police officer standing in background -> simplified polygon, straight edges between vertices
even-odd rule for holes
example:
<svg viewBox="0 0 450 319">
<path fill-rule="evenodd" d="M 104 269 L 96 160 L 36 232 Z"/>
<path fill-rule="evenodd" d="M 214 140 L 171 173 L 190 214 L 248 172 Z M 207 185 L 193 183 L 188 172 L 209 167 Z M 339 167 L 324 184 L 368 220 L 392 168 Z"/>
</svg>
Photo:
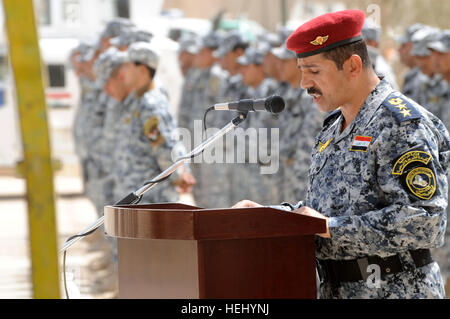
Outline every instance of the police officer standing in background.
<svg viewBox="0 0 450 319">
<path fill-rule="evenodd" d="M 206 109 L 218 102 L 219 95 L 225 82 L 226 75 L 217 63 L 217 59 L 214 55 L 214 52 L 219 46 L 221 39 L 220 35 L 216 32 L 210 32 L 201 39 L 194 62 L 194 66 L 200 70 L 192 94 L 192 110 L 190 120 L 188 127 L 194 139 L 191 149 L 202 141 L 197 138 L 201 136 L 202 127 L 201 123 Z M 207 208 L 218 207 L 226 207 L 227 200 L 225 196 L 220 196 L 223 192 L 222 186 L 226 186 L 226 182 L 216 170 L 218 165 L 214 163 L 195 163 L 195 158 L 192 168 L 196 181 L 196 185 L 193 191 L 194 198 L 197 205 Z M 217 117 L 208 117 L 207 123 L 208 127 L 217 127 L 216 123 Z"/>
<path fill-rule="evenodd" d="M 178 112 L 178 119 L 179 127 L 184 128 L 191 128 L 193 117 L 193 98 L 197 80 L 202 71 L 195 66 L 196 53 L 197 55 L 199 51 L 198 48 L 200 46 L 199 41 L 200 40 L 193 36 L 188 38 L 182 38 L 180 43 L 179 54 L 179 61 L 184 78 L 184 79 Z"/>
<path fill-rule="evenodd" d="M 214 56 L 217 58 L 222 69 L 225 73 L 225 79 L 217 98 L 218 102 L 228 102 L 241 100 L 246 97 L 247 85 L 243 83 L 240 71 L 240 66 L 237 61 L 245 52 L 249 45 L 248 39 L 238 30 L 234 30 L 227 33 L 223 38 L 218 49 L 214 52 Z M 224 163 L 219 165 L 215 165 L 217 177 L 216 181 L 220 181 L 221 187 L 221 196 L 224 200 L 219 204 L 224 207 L 228 207 L 238 200 L 238 196 L 242 195 L 241 191 L 242 177 L 245 172 L 245 163 L 237 163 L 234 159 L 231 163 Z M 222 141 L 223 145 L 223 153 L 226 159 L 236 157 L 238 152 L 237 145 L 234 140 L 235 135 L 237 139 L 242 141 L 245 137 L 241 135 L 243 129 L 248 128 L 248 121 L 244 121 L 238 129 L 223 137 Z M 214 123 L 215 127 L 220 128 L 224 126 L 238 115 L 234 112 L 215 112 L 213 115 L 215 119 Z"/>
<path fill-rule="evenodd" d="M 370 19 L 366 19 L 362 31 L 362 35 L 366 43 L 370 59 L 372 61 L 375 72 L 381 77 L 385 77 L 388 82 L 394 89 L 398 90 L 398 87 L 395 75 L 391 67 L 380 53 L 379 49 L 379 45 L 381 34 L 381 27 L 374 22 L 374 21 Z"/>
<path fill-rule="evenodd" d="M 185 151 L 174 139 L 172 132 L 176 127 L 176 122 L 171 113 L 167 98 L 162 92 L 155 87 L 153 80 L 158 67 L 159 55 L 155 48 L 148 42 L 135 42 L 124 52 L 116 53 L 126 55 L 121 66 L 123 82 L 128 82 L 133 91 L 133 99 L 117 131 L 118 137 L 114 157 L 115 197 L 119 199 L 130 193 L 159 174 L 173 163 L 177 157 L 184 155 Z M 195 182 L 185 166 L 174 172 L 175 178 L 162 182 L 153 190 L 144 195 L 143 202 L 178 202 L 175 184 L 183 191 L 190 191 L 190 188 Z"/>
<path fill-rule="evenodd" d="M 413 46 L 411 51 L 411 55 L 416 58 L 416 62 L 422 74 L 426 75 L 426 80 L 418 89 L 417 99 L 416 101 L 438 117 L 438 111 L 436 108 L 436 100 L 438 96 L 442 94 L 443 86 L 442 76 L 435 71 L 433 58 L 430 51 L 427 47 L 427 45 L 435 40 L 439 33 L 439 29 L 430 27 L 425 27 L 415 33 L 413 37 Z"/>
<path fill-rule="evenodd" d="M 445 87 L 436 102 L 436 110 L 438 110 L 438 116 L 446 126 L 448 131 L 450 128 L 450 30 L 442 30 L 439 34 L 436 40 L 428 44 L 428 48 L 432 51 L 433 60 L 435 64 L 436 72 L 440 74 L 443 78 L 443 83 Z M 432 253 L 440 265 L 442 275 L 446 284 L 446 290 L 447 296 L 450 296 L 450 226 L 448 222 L 444 246 L 432 251 Z M 447 219 L 448 217 L 449 206 L 447 207 Z"/>
<path fill-rule="evenodd" d="M 404 94 L 415 101 L 419 100 L 420 87 L 427 81 L 427 77 L 422 73 L 417 65 L 416 58 L 410 54 L 413 47 L 413 42 L 412 38 L 415 33 L 425 27 L 424 25 L 420 24 L 414 24 L 409 26 L 405 32 L 398 40 L 400 46 L 398 50 L 401 62 L 410 69 L 405 73 L 403 81 L 402 92 Z"/>
<path fill-rule="evenodd" d="M 325 219 L 327 232 L 316 236 L 316 255 L 321 282 L 320 298 L 444 298 L 445 292 L 439 266 L 431 257 L 430 249 L 443 245 L 445 231 L 448 184 L 446 175 L 450 158 L 450 136 L 442 122 L 422 107 L 391 88 L 386 80 L 380 80 L 373 70 L 361 32 L 366 13 L 358 10 L 345 10 L 319 16 L 300 26 L 288 39 L 287 48 L 296 52 L 302 73 L 301 86 L 311 95 L 320 110 L 330 112 L 313 148 L 312 161 L 309 173 L 310 183 L 306 199 L 295 205 L 286 203 L 277 207 L 300 214 Z M 380 269 L 380 277 L 370 284 L 366 280 L 369 269 L 361 265 L 371 265 Z M 255 207 L 260 205 L 250 201 L 242 201 L 234 207 Z"/>
<path fill-rule="evenodd" d="M 302 75 L 301 70 L 297 68 L 297 58 L 294 52 L 287 49 L 286 44 L 282 46 L 271 50 L 273 55 L 278 58 L 277 68 L 280 72 L 280 80 L 288 84 L 288 88 L 283 95 L 286 104 L 284 110 L 279 117 L 280 126 L 282 129 L 280 132 L 280 174 L 278 174 L 280 184 L 278 187 L 281 191 L 282 196 L 279 201 L 293 202 L 299 198 L 304 198 L 306 195 L 308 180 L 308 172 L 310 164 L 310 157 L 315 138 L 322 126 L 324 114 L 317 110 L 313 103 L 313 99 L 300 86 Z"/>
<path fill-rule="evenodd" d="M 277 179 L 270 174 L 262 174 L 262 166 L 268 166 L 279 165 L 278 152 L 278 148 L 279 138 L 272 139 L 270 134 L 273 134 L 272 129 L 279 129 L 279 125 L 278 116 L 265 112 L 256 112 L 248 114 L 247 125 L 252 130 L 265 129 L 267 132 L 267 137 L 260 135 L 258 130 L 257 139 L 250 138 L 248 145 L 248 155 L 245 166 L 237 166 L 242 167 L 242 171 L 238 170 L 234 171 L 235 181 L 239 181 L 240 187 L 238 188 L 241 195 L 247 194 L 252 198 L 258 198 L 259 202 L 270 203 L 279 198 L 279 189 L 277 183 Z M 253 99 L 263 98 L 272 95 L 277 88 L 277 82 L 271 78 L 267 78 L 264 71 L 263 62 L 266 52 L 260 47 L 248 47 L 245 52 L 237 61 L 240 66 L 240 72 L 242 76 L 242 81 L 247 87 L 246 98 Z M 261 154 L 274 150 L 267 159 L 261 158 Z M 242 184 L 242 180 L 246 180 L 245 187 Z M 278 145 L 271 144 L 273 142 Z"/>
</svg>

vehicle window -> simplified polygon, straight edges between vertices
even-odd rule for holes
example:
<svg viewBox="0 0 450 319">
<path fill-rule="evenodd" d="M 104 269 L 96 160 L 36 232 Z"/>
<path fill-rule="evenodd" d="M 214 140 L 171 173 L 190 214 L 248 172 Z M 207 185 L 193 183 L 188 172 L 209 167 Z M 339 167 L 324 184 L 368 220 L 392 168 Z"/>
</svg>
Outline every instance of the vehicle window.
<svg viewBox="0 0 450 319">
<path fill-rule="evenodd" d="M 48 65 L 49 86 L 52 87 L 64 87 L 65 85 L 65 65 L 55 64 L 53 65 Z"/>
</svg>

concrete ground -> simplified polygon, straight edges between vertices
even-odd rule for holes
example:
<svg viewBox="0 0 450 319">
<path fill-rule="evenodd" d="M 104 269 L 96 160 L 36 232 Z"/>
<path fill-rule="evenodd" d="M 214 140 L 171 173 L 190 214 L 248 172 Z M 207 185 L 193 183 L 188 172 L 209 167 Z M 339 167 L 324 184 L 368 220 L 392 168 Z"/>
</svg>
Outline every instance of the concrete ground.
<svg viewBox="0 0 450 319">
<path fill-rule="evenodd" d="M 33 298 L 31 279 L 31 268 L 27 211 L 27 205 L 24 197 L 25 191 L 25 183 L 23 179 L 12 176 L 0 176 L 0 298 Z M 81 298 L 112 298 L 117 295 L 117 278 L 113 263 L 110 262 L 110 247 L 100 230 L 71 247 L 67 254 L 66 261 L 66 270 L 74 274 L 74 282 L 79 288 Z M 77 177 L 56 176 L 55 181 L 55 188 L 57 192 L 56 205 L 56 215 L 59 245 L 63 244 L 67 238 L 79 232 L 98 218 L 94 207 L 88 199 L 82 195 L 82 189 L 81 180 Z M 61 285 L 61 293 L 64 298 L 64 290 Z M 62 256 L 60 256 L 60 265 L 62 265 Z"/>
<path fill-rule="evenodd" d="M 33 289 L 31 281 L 31 265 L 29 247 L 27 208 L 24 196 L 25 192 L 25 179 L 3 174 L 0 178 L 0 299 L 12 299 L 33 298 Z M 112 261 L 111 246 L 100 229 L 79 241 L 68 250 L 66 260 L 66 267 L 67 279 L 73 276 L 73 281 L 80 292 L 79 297 L 89 299 L 102 299 L 115 298 L 118 292 L 116 267 Z M 97 215 L 94 207 L 90 200 L 84 196 L 80 177 L 74 173 L 71 177 L 57 172 L 55 179 L 56 203 L 56 214 L 59 246 L 63 245 L 67 238 L 78 233 L 97 220 Z M 190 196 L 183 196 L 182 201 L 186 203 L 192 203 Z M 65 298 L 63 283 L 61 274 L 61 297 Z M 60 272 L 62 272 L 62 254 L 59 259 L 60 265 Z M 72 293 L 68 293 L 71 298 L 77 297 Z"/>
<path fill-rule="evenodd" d="M 25 180 L 17 174 L 14 164 L 6 166 L 0 166 L 0 299 L 10 299 L 33 298 L 33 290 L 31 278 L 31 262 L 29 248 L 29 239 Z M 71 236 L 77 234 L 96 221 L 98 217 L 95 208 L 89 199 L 84 195 L 79 162 L 75 154 L 72 133 L 73 109 L 48 109 L 48 120 L 50 128 L 50 140 L 52 152 L 52 158 L 61 164 L 61 168 L 54 173 L 54 182 L 56 209 L 56 217 L 59 248 Z M 81 298 L 115 298 L 118 292 L 117 281 L 117 272 L 114 264 L 111 260 L 111 246 L 100 229 L 79 241 L 68 250 L 66 260 L 67 278 L 72 277 Z M 4 149 L 2 155 L 10 155 L 6 158 L 21 158 L 19 153 L 20 145 L 16 147 Z M 192 205 L 192 197 L 188 195 L 183 195 L 180 201 Z M 65 298 L 63 283 L 61 274 L 61 297 Z M 12 132 L 7 131 L 5 127 L 0 127 L 0 132 L 7 135 Z M 62 254 L 59 259 L 60 273 L 62 270 Z M 73 298 L 76 294 L 69 293 Z M 68 286 L 74 286 L 69 282 Z"/>
</svg>

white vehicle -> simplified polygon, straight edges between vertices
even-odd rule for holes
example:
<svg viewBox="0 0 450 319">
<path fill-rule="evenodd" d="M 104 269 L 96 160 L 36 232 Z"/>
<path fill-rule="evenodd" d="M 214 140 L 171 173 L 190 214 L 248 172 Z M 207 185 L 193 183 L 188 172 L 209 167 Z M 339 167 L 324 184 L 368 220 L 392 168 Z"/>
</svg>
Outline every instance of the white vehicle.
<svg viewBox="0 0 450 319">
<path fill-rule="evenodd" d="M 40 39 L 39 42 L 41 57 L 43 62 L 45 81 L 45 93 L 47 105 L 50 107 L 58 108 L 63 107 L 75 107 L 78 100 L 79 93 L 78 80 L 73 69 L 71 69 L 68 58 L 71 50 L 78 45 L 79 41 L 76 39 L 51 38 L 47 39 Z"/>
</svg>

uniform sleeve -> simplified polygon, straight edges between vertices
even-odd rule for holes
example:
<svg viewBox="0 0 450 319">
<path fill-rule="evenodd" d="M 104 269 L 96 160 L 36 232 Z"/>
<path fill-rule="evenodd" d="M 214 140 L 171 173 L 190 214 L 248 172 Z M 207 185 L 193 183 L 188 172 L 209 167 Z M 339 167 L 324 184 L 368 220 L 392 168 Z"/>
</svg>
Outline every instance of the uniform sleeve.
<svg viewBox="0 0 450 319">
<path fill-rule="evenodd" d="M 303 206 L 304 206 L 304 201 L 299 201 L 297 204 L 293 205 L 289 203 L 285 202 L 280 204 L 281 205 L 272 205 L 268 206 L 268 207 L 281 210 L 289 211 L 293 211 L 298 209 Z"/>
<path fill-rule="evenodd" d="M 342 216 L 330 218 L 329 224 L 331 239 L 318 239 L 326 241 L 332 241 L 331 246 L 340 247 L 351 255 L 378 255 L 382 257 L 413 249 L 425 248 L 433 248 L 443 244 L 446 222 L 447 190 L 447 181 L 446 172 L 449 154 L 448 141 L 448 132 L 442 135 L 420 122 L 414 122 L 399 126 L 398 129 L 384 129 L 373 145 L 375 156 L 376 178 L 380 197 L 383 201 L 379 210 L 373 210 L 357 216 L 345 212 Z M 419 160 L 412 161 L 410 165 L 402 166 L 412 159 L 415 152 L 422 152 L 424 159 L 429 157 L 429 161 L 426 165 Z"/>
</svg>

